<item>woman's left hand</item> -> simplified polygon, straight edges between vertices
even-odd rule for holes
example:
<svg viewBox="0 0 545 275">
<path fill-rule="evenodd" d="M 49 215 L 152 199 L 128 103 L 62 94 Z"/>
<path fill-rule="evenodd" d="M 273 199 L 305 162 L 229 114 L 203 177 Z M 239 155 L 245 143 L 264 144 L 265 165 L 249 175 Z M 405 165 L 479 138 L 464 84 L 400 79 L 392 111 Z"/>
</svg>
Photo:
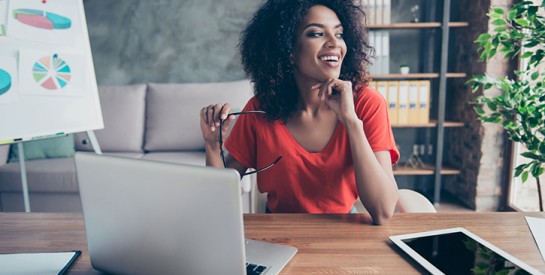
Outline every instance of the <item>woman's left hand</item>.
<svg viewBox="0 0 545 275">
<path fill-rule="evenodd" d="M 321 101 L 325 101 L 329 108 L 330 108 L 336 113 L 338 118 L 341 123 L 345 125 L 345 122 L 350 119 L 357 119 L 357 117 L 354 106 L 354 98 L 352 86 L 352 82 L 338 79 L 330 79 L 315 85 L 311 88 L 320 89 L 318 96 Z"/>
</svg>

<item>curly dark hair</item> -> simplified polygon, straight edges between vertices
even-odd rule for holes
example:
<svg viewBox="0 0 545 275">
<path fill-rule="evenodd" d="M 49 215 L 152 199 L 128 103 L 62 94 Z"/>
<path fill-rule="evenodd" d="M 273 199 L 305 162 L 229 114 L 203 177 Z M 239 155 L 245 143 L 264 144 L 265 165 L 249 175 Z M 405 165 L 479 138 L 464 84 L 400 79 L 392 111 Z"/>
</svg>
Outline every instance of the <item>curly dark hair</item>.
<svg viewBox="0 0 545 275">
<path fill-rule="evenodd" d="M 285 122 L 296 109 L 299 97 L 294 77 L 294 65 L 291 59 L 294 46 L 296 42 L 298 28 L 311 7 L 318 5 L 322 5 L 334 11 L 338 17 L 344 29 L 343 34 L 347 49 L 341 68 L 340 79 L 351 81 L 355 91 L 368 84 L 370 78 L 368 70 L 370 59 L 374 51 L 369 42 L 365 22 L 366 16 L 359 1 L 349 0 L 268 0 L 264 5 L 260 7 L 249 22 L 245 30 L 241 33 L 239 46 L 244 70 L 254 84 L 254 92 L 262 110 L 266 112 L 269 119 L 274 120 L 281 119 Z"/>
</svg>

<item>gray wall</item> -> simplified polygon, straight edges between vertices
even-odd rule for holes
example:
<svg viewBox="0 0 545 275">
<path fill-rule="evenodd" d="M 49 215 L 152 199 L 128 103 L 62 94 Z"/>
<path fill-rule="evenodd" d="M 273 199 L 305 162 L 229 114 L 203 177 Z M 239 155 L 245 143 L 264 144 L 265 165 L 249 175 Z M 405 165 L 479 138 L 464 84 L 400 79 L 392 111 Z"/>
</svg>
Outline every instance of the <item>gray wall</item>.
<svg viewBox="0 0 545 275">
<path fill-rule="evenodd" d="M 84 0 L 85 10 L 98 85 L 116 85 L 155 82 L 167 83 L 178 82 L 212 82 L 245 79 L 237 47 L 240 32 L 244 29 L 245 25 L 262 1 L 258 0 L 235 0 L 229 1 L 207 0 L 155 0 L 151 1 L 135 0 Z"/>
</svg>

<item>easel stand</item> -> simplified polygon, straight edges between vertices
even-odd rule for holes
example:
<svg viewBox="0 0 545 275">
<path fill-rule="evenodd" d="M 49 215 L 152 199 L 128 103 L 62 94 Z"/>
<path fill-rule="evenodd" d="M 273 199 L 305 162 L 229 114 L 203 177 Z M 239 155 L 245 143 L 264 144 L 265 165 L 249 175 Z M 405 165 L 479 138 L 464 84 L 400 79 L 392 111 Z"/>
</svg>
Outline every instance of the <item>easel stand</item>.
<svg viewBox="0 0 545 275">
<path fill-rule="evenodd" d="M 23 197 L 25 212 L 31 212 L 29 197 L 28 187 L 24 154 L 23 142 L 17 143 L 17 147 L 19 155 L 19 159 L 21 179 Z M 101 150 L 93 130 L 89 131 L 86 131 L 92 146 L 96 154 L 102 154 Z"/>
</svg>

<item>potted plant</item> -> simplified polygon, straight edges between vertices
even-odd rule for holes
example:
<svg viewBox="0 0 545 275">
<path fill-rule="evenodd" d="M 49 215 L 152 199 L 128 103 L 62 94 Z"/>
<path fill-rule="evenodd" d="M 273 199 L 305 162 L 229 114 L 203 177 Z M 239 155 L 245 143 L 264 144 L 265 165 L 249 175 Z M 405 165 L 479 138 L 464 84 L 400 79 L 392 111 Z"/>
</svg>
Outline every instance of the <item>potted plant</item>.
<svg viewBox="0 0 545 275">
<path fill-rule="evenodd" d="M 514 177 L 520 177 L 524 183 L 530 175 L 536 179 L 539 201 L 539 209 L 543 212 L 543 201 L 539 176 L 544 173 L 545 153 L 545 71 L 544 67 L 545 47 L 545 18 L 538 13 L 544 13 L 545 5 L 545 0 L 539 6 L 530 1 L 524 1 L 514 5 L 507 12 L 500 8 L 492 8 L 488 15 L 493 21 L 494 29 L 491 34 L 483 33 L 476 40 L 481 60 L 487 60 L 499 53 L 503 53 L 504 59 L 518 58 L 528 62 L 521 69 L 514 72 L 515 78 L 503 77 L 496 77 L 489 75 L 478 75 L 468 80 L 474 93 L 482 87 L 483 91 L 494 87 L 504 92 L 498 95 L 481 95 L 473 102 L 476 106 L 474 108 L 482 122 L 500 123 L 505 130 L 510 140 L 523 144 L 527 150 L 520 154 L 531 161 L 516 167 Z"/>
</svg>

